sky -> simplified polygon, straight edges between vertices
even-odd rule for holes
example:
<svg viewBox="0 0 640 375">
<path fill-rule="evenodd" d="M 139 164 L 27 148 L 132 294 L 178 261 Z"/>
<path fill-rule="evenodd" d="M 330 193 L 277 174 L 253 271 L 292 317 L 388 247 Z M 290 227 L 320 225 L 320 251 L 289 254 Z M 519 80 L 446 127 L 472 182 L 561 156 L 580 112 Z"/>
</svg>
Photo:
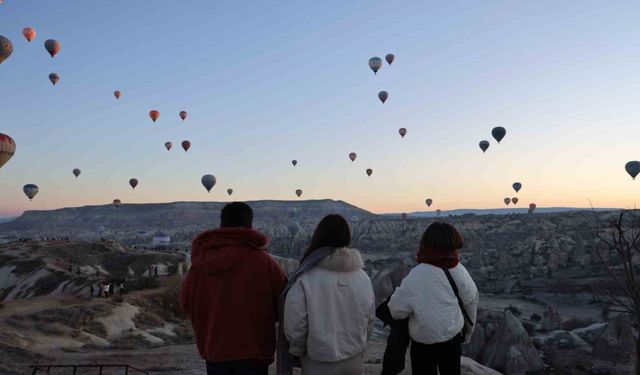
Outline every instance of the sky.
<svg viewBox="0 0 640 375">
<path fill-rule="evenodd" d="M 118 197 L 123 203 L 276 199 L 296 200 L 295 189 L 303 189 L 302 199 L 339 199 L 377 213 L 427 210 L 426 197 L 435 200 L 430 209 L 483 208 L 502 207 L 504 197 L 519 196 L 519 205 L 594 207 L 634 207 L 640 202 L 640 181 L 631 180 L 623 168 L 627 161 L 640 159 L 640 3 L 631 1 L 453 1 L 318 1 L 314 2 L 206 0 L 101 1 L 6 0 L 0 7 L 0 34 L 13 40 L 14 54 L 0 66 L 0 132 L 10 135 L 18 144 L 14 158 L 0 170 L 0 216 L 15 216 L 24 211 L 109 203 Z M 394 53 L 397 59 L 374 75 L 367 65 L 369 58 Z M 61 41 L 63 50 L 52 60 L 42 46 L 48 37 Z M 214 174 L 219 181 L 209 195 L 199 182 L 202 174 Z M 32 202 L 23 195 L 22 185 L 36 183 L 41 190 Z M 493 126 L 504 126 L 508 133 L 499 145 L 490 137 Z M 37 29 L 38 38 L 29 44 L 20 33 L 26 25 Z M 382 105 L 376 96 L 379 90 L 389 91 L 389 99 Z M 484 155 L 477 143 L 486 138 L 492 144 Z M 162 112 L 156 124 L 147 115 L 152 108 Z M 47 78 L 52 71 L 62 76 L 56 87 Z M 187 154 L 179 146 L 185 138 L 193 143 Z M 134 191 L 127 184 L 133 176 L 141 182 Z M 524 186 L 517 195 L 510 186 L 517 180 Z M 183 123 L 177 113 L 183 109 L 190 115 Z M 351 151 L 359 153 L 355 164 L 347 158 Z M 122 98 L 116 102 L 112 91 L 122 90 Z M 404 139 L 397 132 L 402 126 L 409 131 Z M 163 146 L 167 140 L 175 145 L 169 153 Z M 74 167 L 83 171 L 77 180 L 72 173 Z"/>
</svg>

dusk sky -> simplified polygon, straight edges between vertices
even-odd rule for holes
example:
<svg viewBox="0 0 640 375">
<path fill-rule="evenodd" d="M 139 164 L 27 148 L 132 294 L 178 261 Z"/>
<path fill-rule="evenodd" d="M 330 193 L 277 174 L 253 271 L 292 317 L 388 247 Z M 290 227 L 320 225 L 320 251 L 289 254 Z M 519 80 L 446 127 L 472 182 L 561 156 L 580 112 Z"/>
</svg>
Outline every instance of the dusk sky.
<svg viewBox="0 0 640 375">
<path fill-rule="evenodd" d="M 297 199 L 293 191 L 303 189 L 302 199 L 340 199 L 376 213 L 426 210 L 425 197 L 434 199 L 433 209 L 504 207 L 503 198 L 516 196 L 510 184 L 522 181 L 519 208 L 535 202 L 540 206 L 609 207 L 633 207 L 640 203 L 640 180 L 634 182 L 623 169 L 627 160 L 640 160 L 640 3 L 631 1 L 499 1 L 485 2 L 381 1 L 213 1 L 209 0 L 93 1 L 6 0 L 0 7 L 0 34 L 13 40 L 14 54 L 0 66 L 1 131 L 17 141 L 17 153 L 0 171 L 0 216 L 15 216 L 26 210 L 107 204 L 117 197 L 125 203 L 226 200 Z M 374 75 L 367 65 L 369 57 L 394 53 L 397 60 Z M 63 50 L 52 60 L 42 45 L 49 37 L 61 41 Z M 219 182 L 209 195 L 199 182 L 202 174 L 213 173 Z M 36 183 L 41 190 L 31 203 L 22 192 L 22 185 Z M 500 145 L 490 135 L 493 126 L 504 126 L 508 133 Z M 38 37 L 29 44 L 20 33 L 26 25 L 36 28 Z M 389 99 L 382 105 L 376 96 L 379 90 L 389 91 Z M 47 78 L 51 71 L 62 77 L 54 88 Z M 477 145 L 484 138 L 492 143 L 484 155 Z M 162 114 L 155 124 L 148 117 L 151 108 Z M 179 146 L 185 138 L 193 143 L 187 154 Z M 134 191 L 127 183 L 133 176 L 141 181 Z M 189 118 L 182 123 L 177 114 L 188 110 Z M 351 151 L 359 153 L 355 164 L 347 158 Z M 400 127 L 409 129 L 404 139 L 397 134 Z M 116 102 L 112 91 L 122 90 L 122 98 Z M 167 140 L 175 145 L 169 153 L 163 146 Z M 77 180 L 71 172 L 75 167 L 83 171 Z M 369 167 L 375 171 L 370 179 L 364 172 Z"/>
</svg>

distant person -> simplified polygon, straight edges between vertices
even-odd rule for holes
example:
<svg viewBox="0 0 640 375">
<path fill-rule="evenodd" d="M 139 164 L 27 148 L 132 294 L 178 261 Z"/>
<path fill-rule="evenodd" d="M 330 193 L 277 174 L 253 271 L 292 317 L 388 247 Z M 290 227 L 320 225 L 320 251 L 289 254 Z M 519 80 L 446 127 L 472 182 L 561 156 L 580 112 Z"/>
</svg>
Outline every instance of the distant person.
<svg viewBox="0 0 640 375">
<path fill-rule="evenodd" d="M 364 353 L 371 334 L 375 317 L 375 298 L 370 277 L 363 271 L 364 264 L 360 251 L 348 247 L 351 241 L 351 234 L 349 225 L 341 215 L 329 215 L 321 220 L 302 259 L 300 266 L 285 289 L 283 327 L 284 341 L 282 335 L 278 350 L 278 374 L 290 374 L 294 359 L 286 355 L 286 344 L 290 355 L 301 358 L 302 374 L 307 375 L 363 375 Z"/>
<path fill-rule="evenodd" d="M 119 292 L 120 296 L 123 296 L 125 291 L 124 284 L 125 283 L 121 282 L 119 288 Z"/>
<path fill-rule="evenodd" d="M 272 363 L 276 344 L 275 325 L 278 319 L 277 312 L 278 299 L 286 283 L 286 276 L 283 270 L 268 253 L 268 238 L 252 228 L 253 211 L 247 204 L 235 202 L 226 205 L 221 212 L 221 228 L 204 232 L 195 238 L 192 244 L 192 265 L 183 283 L 180 298 L 181 306 L 191 319 L 199 352 L 206 363 L 208 375 L 268 375 L 268 365 Z"/>
<path fill-rule="evenodd" d="M 437 222 L 430 225 L 423 234 L 417 256 L 418 265 L 412 269 L 391 297 L 388 306 L 391 316 L 398 320 L 409 318 L 408 324 L 411 341 L 411 365 L 413 374 L 428 375 L 458 375 L 461 371 L 461 344 L 470 340 L 476 318 L 479 295 L 476 285 L 464 266 L 460 262 L 459 249 L 463 247 L 463 238 L 451 224 Z"/>
<path fill-rule="evenodd" d="M 92 283 L 90 286 L 90 297 L 93 297 L 94 295 L 94 286 Z"/>
<path fill-rule="evenodd" d="M 156 266 L 158 265 L 154 266 L 154 277 L 157 278 L 158 276 L 158 266 Z"/>
</svg>

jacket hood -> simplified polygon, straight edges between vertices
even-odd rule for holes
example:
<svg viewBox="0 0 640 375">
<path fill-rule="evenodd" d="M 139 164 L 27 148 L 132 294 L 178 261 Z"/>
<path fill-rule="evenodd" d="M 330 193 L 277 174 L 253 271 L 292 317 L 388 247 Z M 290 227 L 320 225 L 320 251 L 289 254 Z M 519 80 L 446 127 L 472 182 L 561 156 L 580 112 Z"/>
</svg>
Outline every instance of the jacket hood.
<svg viewBox="0 0 640 375">
<path fill-rule="evenodd" d="M 192 243 L 192 252 L 191 259 L 193 268 L 207 274 L 220 274 L 231 270 L 248 256 L 257 251 L 267 251 L 269 240 L 266 236 L 253 229 L 247 228 L 236 227 L 234 228 L 221 228 L 204 232 L 197 236 Z"/>
<path fill-rule="evenodd" d="M 364 268 L 364 262 L 360 253 L 358 250 L 350 248 L 336 248 L 334 252 L 318 263 L 317 267 L 328 270 L 338 272 L 350 272 Z"/>
</svg>

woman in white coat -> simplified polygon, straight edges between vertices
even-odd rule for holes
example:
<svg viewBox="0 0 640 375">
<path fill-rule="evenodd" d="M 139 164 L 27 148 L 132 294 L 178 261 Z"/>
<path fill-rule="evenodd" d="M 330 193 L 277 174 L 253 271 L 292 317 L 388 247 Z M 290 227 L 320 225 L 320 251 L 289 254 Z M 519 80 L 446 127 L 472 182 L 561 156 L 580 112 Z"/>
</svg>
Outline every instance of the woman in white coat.
<svg viewBox="0 0 640 375">
<path fill-rule="evenodd" d="M 470 339 L 476 319 L 479 294 L 474 281 L 460 261 L 458 250 L 463 247 L 463 238 L 451 224 L 437 222 L 430 225 L 423 234 L 417 256 L 418 265 L 412 269 L 391 297 L 388 306 L 393 319 L 409 319 L 409 334 L 411 338 L 411 365 L 413 374 L 426 375 L 455 375 L 460 375 L 461 345 Z"/>
<path fill-rule="evenodd" d="M 286 292 L 283 321 L 285 337 L 289 344 L 289 354 L 301 358 L 302 374 L 307 375 L 361 375 L 363 371 L 363 358 L 375 317 L 375 299 L 370 279 L 363 270 L 364 264 L 359 251 L 348 247 L 351 241 L 350 229 L 345 219 L 338 215 L 329 215 L 320 222 L 304 255 L 299 271 L 295 273 Z"/>
</svg>

